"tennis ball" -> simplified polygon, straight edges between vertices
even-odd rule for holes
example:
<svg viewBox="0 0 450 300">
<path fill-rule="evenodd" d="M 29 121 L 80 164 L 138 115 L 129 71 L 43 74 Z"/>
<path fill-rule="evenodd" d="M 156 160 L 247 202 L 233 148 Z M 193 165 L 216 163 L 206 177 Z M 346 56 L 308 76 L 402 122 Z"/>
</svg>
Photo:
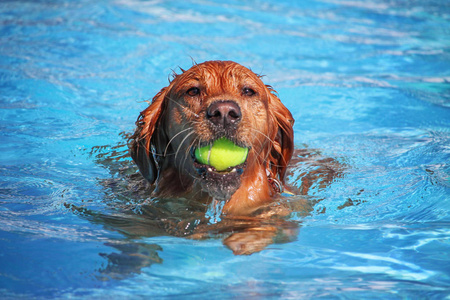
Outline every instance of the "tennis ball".
<svg viewBox="0 0 450 300">
<path fill-rule="evenodd" d="M 248 152 L 248 148 L 239 147 L 231 141 L 223 137 L 213 142 L 213 144 L 198 148 L 195 151 L 195 157 L 197 161 L 203 164 L 212 166 L 218 171 L 223 171 L 230 167 L 236 166 L 245 162 Z"/>
</svg>

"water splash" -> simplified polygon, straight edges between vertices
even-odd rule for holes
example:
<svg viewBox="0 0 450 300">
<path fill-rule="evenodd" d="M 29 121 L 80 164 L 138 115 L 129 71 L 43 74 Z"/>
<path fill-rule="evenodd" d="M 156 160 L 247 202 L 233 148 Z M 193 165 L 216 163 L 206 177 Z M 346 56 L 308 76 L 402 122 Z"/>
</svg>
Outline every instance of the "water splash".
<svg viewBox="0 0 450 300">
<path fill-rule="evenodd" d="M 214 199 L 213 199 L 211 203 L 208 206 L 207 213 L 206 211 L 206 216 L 209 220 L 209 224 L 215 224 L 221 221 L 221 217 L 223 208 L 226 202 Z"/>
</svg>

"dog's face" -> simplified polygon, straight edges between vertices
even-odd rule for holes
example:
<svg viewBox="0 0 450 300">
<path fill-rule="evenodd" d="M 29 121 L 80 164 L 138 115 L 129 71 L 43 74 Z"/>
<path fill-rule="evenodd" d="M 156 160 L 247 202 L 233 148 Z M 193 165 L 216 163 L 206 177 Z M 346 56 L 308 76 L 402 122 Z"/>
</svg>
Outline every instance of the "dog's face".
<svg viewBox="0 0 450 300">
<path fill-rule="evenodd" d="M 262 81 L 252 72 L 242 66 L 235 64 L 226 65 L 220 64 L 196 65 L 175 79 L 172 87 L 167 95 L 169 100 L 165 120 L 167 137 L 173 139 L 171 143 L 171 153 L 175 153 L 175 163 L 197 178 L 205 191 L 215 198 L 226 199 L 230 197 L 240 185 L 242 175 L 246 168 L 250 168 L 258 160 L 265 161 L 270 140 L 269 136 L 274 136 L 269 127 L 270 122 L 268 113 L 269 93 Z M 250 154 L 244 164 L 219 172 L 214 167 L 200 164 L 193 155 L 195 148 L 210 144 L 221 137 L 226 137 L 239 146 L 249 148 Z"/>
<path fill-rule="evenodd" d="M 292 153 L 292 116 L 269 87 L 264 84 L 258 76 L 248 69 L 234 62 L 213 61 L 195 65 L 178 76 L 153 99 L 152 105 L 141 114 L 132 146 L 132 155 L 143 173 L 150 181 L 164 177 L 164 170 L 170 170 L 171 175 L 177 173 L 180 178 L 191 178 L 194 185 L 199 183 L 202 189 L 216 199 L 228 200 L 241 186 L 243 178 L 256 177 L 262 172 L 282 179 L 284 171 Z M 213 167 L 200 163 L 193 154 L 196 148 L 211 144 L 222 137 L 226 137 L 237 145 L 249 149 L 247 160 L 239 165 L 219 172 Z M 145 147 L 148 156 L 156 162 L 145 162 L 142 168 L 142 156 L 138 152 L 139 145 Z M 150 170 L 145 164 L 150 164 Z"/>
</svg>

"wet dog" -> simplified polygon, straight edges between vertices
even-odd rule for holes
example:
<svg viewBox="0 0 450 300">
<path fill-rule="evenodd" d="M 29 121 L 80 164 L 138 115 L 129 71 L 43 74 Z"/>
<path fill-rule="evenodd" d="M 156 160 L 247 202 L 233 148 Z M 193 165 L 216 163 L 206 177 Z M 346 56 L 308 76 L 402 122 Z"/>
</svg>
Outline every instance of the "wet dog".
<svg viewBox="0 0 450 300">
<path fill-rule="evenodd" d="M 261 77 L 242 65 L 229 61 L 208 61 L 194 66 L 178 75 L 154 97 L 151 103 L 140 115 L 136 123 L 137 128 L 130 140 L 130 152 L 142 175 L 155 187 L 151 195 L 157 197 L 177 197 L 203 199 L 214 199 L 225 203 L 221 212 L 228 216 L 242 216 L 249 215 L 263 205 L 269 203 L 283 190 L 286 169 L 293 153 L 293 117 L 277 96 L 275 90 L 262 82 Z M 193 154 L 196 149 L 225 137 L 240 147 L 248 148 L 248 155 L 246 161 L 240 165 L 219 171 L 211 166 L 200 163 Z"/>
</svg>

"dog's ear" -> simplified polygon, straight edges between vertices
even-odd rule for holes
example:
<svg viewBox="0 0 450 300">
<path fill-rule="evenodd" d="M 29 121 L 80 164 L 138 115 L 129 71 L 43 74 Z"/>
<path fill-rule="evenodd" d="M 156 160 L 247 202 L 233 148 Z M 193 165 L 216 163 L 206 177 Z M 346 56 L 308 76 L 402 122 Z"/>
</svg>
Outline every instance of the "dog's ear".
<svg viewBox="0 0 450 300">
<path fill-rule="evenodd" d="M 152 102 L 145 110 L 141 112 L 136 122 L 137 127 L 129 142 L 130 153 L 132 158 L 138 166 L 140 172 L 150 183 L 154 183 L 158 176 L 158 165 L 161 163 L 159 158 L 156 155 L 155 151 L 159 137 L 157 133 L 158 129 L 159 121 L 165 108 L 165 98 L 167 93 L 168 87 L 161 90 L 152 100 Z"/>
<path fill-rule="evenodd" d="M 269 113 L 273 123 L 276 127 L 272 134 L 272 148 L 269 157 L 269 164 L 268 168 L 271 173 L 272 178 L 277 179 L 284 183 L 284 178 L 288 164 L 292 156 L 294 148 L 294 141 L 293 130 L 294 120 L 292 115 L 289 110 L 285 107 L 275 93 L 277 93 L 269 86 L 267 86 L 269 93 Z"/>
</svg>

